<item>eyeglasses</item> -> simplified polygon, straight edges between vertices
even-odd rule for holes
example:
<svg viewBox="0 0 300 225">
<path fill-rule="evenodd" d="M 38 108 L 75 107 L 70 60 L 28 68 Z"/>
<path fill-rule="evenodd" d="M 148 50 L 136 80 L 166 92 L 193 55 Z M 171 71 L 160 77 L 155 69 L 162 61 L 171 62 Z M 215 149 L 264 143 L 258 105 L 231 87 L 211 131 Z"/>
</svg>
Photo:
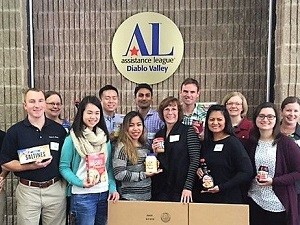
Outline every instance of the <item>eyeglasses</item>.
<svg viewBox="0 0 300 225">
<path fill-rule="evenodd" d="M 271 114 L 266 115 L 262 114 L 259 114 L 258 117 L 260 120 L 264 120 L 266 118 L 269 120 L 274 120 L 272 119 L 276 118 L 276 116 Z"/>
<path fill-rule="evenodd" d="M 238 106 L 242 105 L 242 103 L 238 102 L 227 102 L 226 105 L 231 106 L 235 105 Z"/>
<path fill-rule="evenodd" d="M 64 104 L 60 103 L 48 102 L 50 103 L 45 103 L 54 107 L 56 105 L 58 107 L 60 107 Z"/>
</svg>

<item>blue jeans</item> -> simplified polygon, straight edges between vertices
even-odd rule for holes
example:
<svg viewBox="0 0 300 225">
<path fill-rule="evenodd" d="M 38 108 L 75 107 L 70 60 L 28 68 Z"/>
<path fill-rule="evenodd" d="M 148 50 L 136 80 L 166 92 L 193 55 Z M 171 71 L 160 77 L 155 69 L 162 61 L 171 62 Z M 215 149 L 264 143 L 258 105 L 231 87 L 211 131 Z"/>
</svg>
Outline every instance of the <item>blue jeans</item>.
<svg viewBox="0 0 300 225">
<path fill-rule="evenodd" d="M 71 213 L 75 218 L 75 224 L 78 225 L 105 225 L 107 224 L 107 220 L 108 202 L 107 203 L 108 196 L 108 192 L 104 192 L 102 193 L 80 194 L 72 194 L 71 199 Z"/>
</svg>

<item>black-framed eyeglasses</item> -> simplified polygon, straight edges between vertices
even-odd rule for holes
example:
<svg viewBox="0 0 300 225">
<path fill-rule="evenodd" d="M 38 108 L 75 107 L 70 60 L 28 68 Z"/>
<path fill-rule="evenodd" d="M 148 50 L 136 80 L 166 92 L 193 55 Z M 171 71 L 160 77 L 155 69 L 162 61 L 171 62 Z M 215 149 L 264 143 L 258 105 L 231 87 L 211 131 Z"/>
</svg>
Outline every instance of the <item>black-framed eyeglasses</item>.
<svg viewBox="0 0 300 225">
<path fill-rule="evenodd" d="M 276 118 L 276 116 L 271 114 L 266 115 L 262 114 L 259 114 L 258 117 L 260 120 L 264 120 L 266 117 L 268 120 L 272 120 Z"/>
</svg>

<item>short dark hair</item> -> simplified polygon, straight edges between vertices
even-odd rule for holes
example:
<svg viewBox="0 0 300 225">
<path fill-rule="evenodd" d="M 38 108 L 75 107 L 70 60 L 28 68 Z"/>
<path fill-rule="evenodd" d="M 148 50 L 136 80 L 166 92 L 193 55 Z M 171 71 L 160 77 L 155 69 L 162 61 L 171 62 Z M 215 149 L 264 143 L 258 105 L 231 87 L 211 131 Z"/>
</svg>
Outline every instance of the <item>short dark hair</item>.
<svg viewBox="0 0 300 225">
<path fill-rule="evenodd" d="M 111 90 L 115 91 L 117 94 L 118 97 L 119 95 L 117 88 L 111 85 L 106 85 L 102 87 L 99 91 L 99 97 L 101 98 L 102 95 L 104 91 Z"/>
<path fill-rule="evenodd" d="M 83 132 L 85 125 L 83 121 L 83 115 L 84 111 L 86 108 L 87 104 L 91 103 L 92 104 L 99 108 L 100 112 L 100 118 L 98 123 L 94 128 L 98 127 L 102 129 L 106 135 L 107 139 L 108 142 L 109 140 L 109 135 L 104 118 L 104 117 L 101 104 L 99 99 L 95 96 L 87 96 L 83 98 L 79 104 L 77 114 L 76 114 L 71 128 L 72 128 L 77 138 L 78 137 L 83 137 Z"/>
<path fill-rule="evenodd" d="M 187 78 L 182 82 L 181 87 L 182 90 L 183 85 L 192 84 L 193 84 L 197 87 L 197 91 L 201 90 L 200 89 L 200 86 L 198 81 L 192 78 Z"/>
<path fill-rule="evenodd" d="M 134 94 L 135 98 L 137 94 L 137 93 L 140 89 L 144 88 L 149 90 L 151 94 L 152 97 L 153 95 L 153 90 L 149 84 L 145 83 L 141 83 L 139 84 L 135 87 Z"/>
<path fill-rule="evenodd" d="M 235 135 L 234 132 L 234 128 L 233 130 L 231 119 L 228 111 L 224 105 L 217 104 L 215 105 L 210 106 L 207 112 L 205 123 L 204 139 L 210 142 L 214 141 L 213 140 L 213 132 L 209 130 L 208 123 L 210 114 L 213 112 L 218 111 L 222 113 L 224 117 L 225 121 L 225 123 L 224 132 L 229 135 Z"/>
<path fill-rule="evenodd" d="M 281 110 L 283 110 L 287 104 L 294 103 L 298 103 L 300 106 L 300 99 L 298 97 L 294 96 L 290 96 L 286 98 L 285 98 L 281 104 Z"/>
<path fill-rule="evenodd" d="M 182 105 L 181 105 L 179 100 L 176 98 L 172 96 L 170 96 L 161 101 L 160 105 L 159 103 L 158 112 L 159 116 L 162 121 L 165 122 L 165 120 L 163 116 L 163 113 L 164 109 L 170 105 L 174 105 L 176 104 L 178 108 L 178 121 L 181 121 L 183 118 L 183 112 Z"/>
</svg>

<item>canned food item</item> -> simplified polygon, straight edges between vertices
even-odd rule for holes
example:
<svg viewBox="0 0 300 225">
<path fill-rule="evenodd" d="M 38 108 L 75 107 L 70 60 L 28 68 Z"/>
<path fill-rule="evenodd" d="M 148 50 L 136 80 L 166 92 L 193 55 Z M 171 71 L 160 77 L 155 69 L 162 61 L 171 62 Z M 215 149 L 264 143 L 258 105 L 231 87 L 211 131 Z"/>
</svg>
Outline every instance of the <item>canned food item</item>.
<svg viewBox="0 0 300 225">
<path fill-rule="evenodd" d="M 264 180 L 268 178 L 269 169 L 268 166 L 261 165 L 258 170 L 258 182 L 264 182 L 261 180 Z"/>
<path fill-rule="evenodd" d="M 157 153 L 161 153 L 164 152 L 164 138 L 162 137 L 158 137 L 154 139 L 156 143 L 157 141 L 159 144 L 159 146 L 156 150 Z"/>
<path fill-rule="evenodd" d="M 203 132 L 203 122 L 198 120 L 193 120 L 192 123 L 193 128 L 194 128 L 195 133 L 200 134 Z"/>
<path fill-rule="evenodd" d="M 115 123 L 114 126 L 113 135 L 115 135 L 113 136 L 117 138 L 119 136 L 121 127 L 121 123 Z"/>
<path fill-rule="evenodd" d="M 146 158 L 145 162 L 146 168 L 146 172 L 150 173 L 154 173 L 157 172 L 158 168 L 158 164 L 157 161 L 158 163 L 156 156 L 153 154 L 149 154 Z"/>
</svg>

